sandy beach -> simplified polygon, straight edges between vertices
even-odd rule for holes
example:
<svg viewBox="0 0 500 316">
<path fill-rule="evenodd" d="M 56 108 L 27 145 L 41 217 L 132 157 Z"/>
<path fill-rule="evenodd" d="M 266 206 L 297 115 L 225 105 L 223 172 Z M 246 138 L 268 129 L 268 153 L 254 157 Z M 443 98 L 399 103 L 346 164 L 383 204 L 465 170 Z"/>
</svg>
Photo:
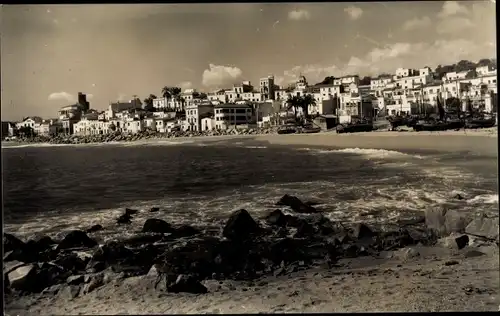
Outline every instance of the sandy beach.
<svg viewBox="0 0 500 316">
<path fill-rule="evenodd" d="M 408 249 L 387 253 L 378 258 L 369 257 L 342 260 L 336 269 L 315 269 L 297 272 L 293 275 L 271 278 L 250 283 L 244 282 L 207 280 L 203 283 L 210 291 L 205 295 L 183 294 L 173 294 L 153 289 L 154 277 L 135 277 L 111 282 L 84 296 L 72 299 L 65 291 L 55 296 L 28 297 L 8 305 L 7 315 L 22 314 L 28 312 L 34 314 L 99 314 L 103 315 L 120 314 L 205 313 L 236 313 L 327 312 L 425 312 L 448 311 L 495 311 L 499 309 L 500 300 L 498 289 L 499 269 L 498 250 L 496 246 L 468 247 L 460 251 L 437 247 L 413 247 L 417 257 L 408 258 Z"/>
</svg>

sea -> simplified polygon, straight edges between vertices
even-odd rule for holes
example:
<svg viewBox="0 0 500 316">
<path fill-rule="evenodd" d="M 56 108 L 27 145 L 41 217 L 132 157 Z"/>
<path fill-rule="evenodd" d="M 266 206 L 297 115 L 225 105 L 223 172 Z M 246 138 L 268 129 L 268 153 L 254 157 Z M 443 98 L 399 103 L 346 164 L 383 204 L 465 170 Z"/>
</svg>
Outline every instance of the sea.
<svg viewBox="0 0 500 316">
<path fill-rule="evenodd" d="M 25 239 L 46 235 L 56 238 L 62 233 L 75 229 L 85 229 L 98 223 L 105 228 L 92 236 L 101 242 L 123 238 L 138 233 L 147 218 L 161 218 L 173 224 L 188 224 L 197 227 L 219 227 L 234 210 L 245 209 L 257 220 L 276 208 L 276 202 L 285 194 L 295 195 L 304 201 L 318 202 L 316 207 L 332 220 L 346 222 L 360 222 L 389 225 L 397 220 L 414 218 L 427 209 L 441 207 L 467 212 L 485 212 L 498 213 L 497 157 L 482 155 L 465 150 L 461 152 L 398 151 L 352 148 L 326 148 L 307 146 L 281 146 L 245 139 L 233 139 L 207 142 L 198 140 L 180 141 L 158 140 L 145 143 L 130 143 L 71 145 L 23 145 L 12 143 L 2 144 L 3 207 L 4 231 Z M 116 220 L 126 207 L 141 210 L 134 217 L 131 225 L 117 225 Z M 150 207 L 160 207 L 160 212 L 150 213 Z M 456 199 L 458 193 L 465 199 Z"/>
</svg>

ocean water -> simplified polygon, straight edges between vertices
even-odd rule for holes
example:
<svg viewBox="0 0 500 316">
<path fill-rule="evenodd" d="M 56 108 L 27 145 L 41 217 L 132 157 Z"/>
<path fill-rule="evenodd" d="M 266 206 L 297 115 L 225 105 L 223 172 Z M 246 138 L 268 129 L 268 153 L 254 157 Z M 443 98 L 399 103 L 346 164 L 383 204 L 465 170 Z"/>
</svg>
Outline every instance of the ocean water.
<svg viewBox="0 0 500 316">
<path fill-rule="evenodd" d="M 162 140 L 146 143 L 124 143 L 99 145 L 61 146 L 44 145 L 30 146 L 11 144 L 3 149 L 3 192 L 4 230 L 25 238 L 41 234 L 55 236 L 64 231 L 100 224 L 106 229 L 93 235 L 99 242 L 119 238 L 138 232 L 147 218 L 160 218 L 175 224 L 185 223 L 196 226 L 216 226 L 225 220 L 230 212 L 244 207 L 257 219 L 276 208 L 275 203 L 286 193 L 295 195 L 305 201 L 315 201 L 330 219 L 340 221 L 389 223 L 399 218 L 411 218 L 428 208 L 445 207 L 465 212 L 488 211 L 498 214 L 497 158 L 483 156 L 465 151 L 460 153 L 418 152 L 403 152 L 373 149 L 347 148 L 343 149 L 279 146 L 273 146 L 260 142 L 237 139 L 213 142 L 188 141 L 184 142 Z M 119 226 L 114 221 L 126 207 L 142 210 L 134 218 L 131 226 Z M 149 213 L 149 207 L 160 207 L 161 212 Z M 453 198 L 458 192 L 467 199 L 461 200 Z"/>
</svg>

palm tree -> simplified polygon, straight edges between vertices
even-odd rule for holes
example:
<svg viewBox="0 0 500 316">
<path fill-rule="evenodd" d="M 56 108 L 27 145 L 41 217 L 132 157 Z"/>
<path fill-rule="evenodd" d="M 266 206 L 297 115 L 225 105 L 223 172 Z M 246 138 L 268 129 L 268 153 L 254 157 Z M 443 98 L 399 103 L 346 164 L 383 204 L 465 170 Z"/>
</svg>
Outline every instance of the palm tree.
<svg viewBox="0 0 500 316">
<path fill-rule="evenodd" d="M 304 117 L 306 121 L 310 119 L 309 112 L 309 106 L 314 106 L 316 105 L 316 101 L 312 95 L 308 94 L 303 97 L 302 98 L 301 107 L 304 114 Z"/>
<path fill-rule="evenodd" d="M 149 97 L 148 97 L 143 100 L 144 108 L 147 111 L 152 111 L 153 109 L 153 100 L 157 98 L 157 96 L 153 94 L 150 94 Z"/>
<path fill-rule="evenodd" d="M 292 96 L 291 98 L 290 96 L 286 102 L 288 105 L 287 111 L 288 111 L 293 108 L 295 117 L 297 121 L 297 117 L 298 109 L 301 108 L 302 98 L 299 96 Z"/>
</svg>

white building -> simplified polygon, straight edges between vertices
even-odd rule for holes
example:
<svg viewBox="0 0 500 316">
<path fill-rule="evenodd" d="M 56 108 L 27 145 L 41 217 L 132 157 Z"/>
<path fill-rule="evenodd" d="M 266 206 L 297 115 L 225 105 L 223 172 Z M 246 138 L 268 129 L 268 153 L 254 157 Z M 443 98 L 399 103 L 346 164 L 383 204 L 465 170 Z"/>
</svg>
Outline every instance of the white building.
<svg viewBox="0 0 500 316">
<path fill-rule="evenodd" d="M 215 106 L 215 129 L 226 129 L 231 126 L 235 126 L 245 124 L 249 124 L 254 123 L 255 119 L 254 112 L 251 106 L 244 104 L 222 104 Z"/>
<path fill-rule="evenodd" d="M 186 108 L 186 126 L 187 130 L 194 131 L 201 131 L 202 127 L 201 120 L 204 118 L 213 116 L 214 110 L 214 106 L 210 103 L 202 103 L 200 104 L 193 104 L 187 107 Z"/>
<path fill-rule="evenodd" d="M 29 127 L 33 129 L 34 131 L 36 124 L 41 124 L 43 120 L 39 117 L 33 116 L 35 117 L 29 117 L 25 118 L 22 122 L 18 122 L 16 125 L 17 129 Z"/>
<path fill-rule="evenodd" d="M 477 67 L 476 70 L 477 75 L 480 76 L 495 75 L 496 77 L 496 69 L 490 66 L 480 66 L 482 67 Z"/>
<path fill-rule="evenodd" d="M 338 86 L 343 85 L 349 85 L 354 83 L 355 85 L 359 84 L 359 76 L 357 75 L 349 75 L 338 78 L 335 78 L 334 81 L 334 85 Z"/>
<path fill-rule="evenodd" d="M 448 82 L 456 80 L 466 79 L 470 71 L 464 71 L 460 72 L 450 72 L 445 74 L 442 79 L 444 83 L 445 82 Z"/>
<path fill-rule="evenodd" d="M 74 130 L 74 134 L 82 136 L 89 135 L 98 135 L 107 134 L 113 131 L 110 130 L 111 122 L 108 122 L 96 120 L 83 119 L 78 122 L 74 124 L 73 128 Z"/>
</svg>

